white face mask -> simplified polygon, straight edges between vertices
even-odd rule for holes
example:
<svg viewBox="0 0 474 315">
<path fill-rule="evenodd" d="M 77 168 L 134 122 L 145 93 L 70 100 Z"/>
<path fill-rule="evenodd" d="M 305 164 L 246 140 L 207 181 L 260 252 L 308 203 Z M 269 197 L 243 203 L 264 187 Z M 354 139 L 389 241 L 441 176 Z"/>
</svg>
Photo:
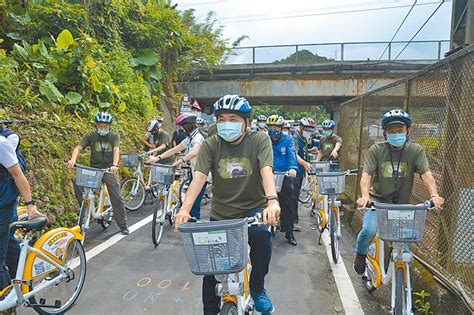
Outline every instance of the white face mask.
<svg viewBox="0 0 474 315">
<path fill-rule="evenodd" d="M 266 123 L 262 122 L 261 122 L 257 124 L 259 128 L 263 129 L 264 128 L 266 127 Z"/>
<path fill-rule="evenodd" d="M 110 132 L 110 128 L 97 128 L 97 131 L 100 136 L 107 136 Z"/>
<path fill-rule="evenodd" d="M 310 139 L 312 136 L 312 132 L 307 130 L 303 130 L 302 134 L 303 138 Z"/>
<path fill-rule="evenodd" d="M 283 130 L 282 133 L 286 135 L 289 135 L 289 132 L 287 130 Z"/>
</svg>

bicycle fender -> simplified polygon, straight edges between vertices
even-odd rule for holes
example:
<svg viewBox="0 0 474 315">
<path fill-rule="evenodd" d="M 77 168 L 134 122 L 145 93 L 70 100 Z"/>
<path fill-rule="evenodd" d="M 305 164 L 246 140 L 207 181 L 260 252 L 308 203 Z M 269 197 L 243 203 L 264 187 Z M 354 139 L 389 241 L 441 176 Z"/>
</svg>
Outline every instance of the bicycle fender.
<svg viewBox="0 0 474 315">
<path fill-rule="evenodd" d="M 65 259 L 64 255 L 70 243 L 74 240 L 82 240 L 84 236 L 80 233 L 80 229 L 79 225 L 72 228 L 57 228 L 49 231 L 42 235 L 34 244 L 33 248 L 40 250 L 47 257 L 59 264 L 63 264 Z M 34 252 L 30 252 L 27 257 L 25 264 L 23 275 L 23 281 L 30 281 L 42 276 L 55 270 L 57 268 L 43 257 Z M 22 285 L 22 291 L 26 294 L 29 290 L 28 285 Z"/>
</svg>

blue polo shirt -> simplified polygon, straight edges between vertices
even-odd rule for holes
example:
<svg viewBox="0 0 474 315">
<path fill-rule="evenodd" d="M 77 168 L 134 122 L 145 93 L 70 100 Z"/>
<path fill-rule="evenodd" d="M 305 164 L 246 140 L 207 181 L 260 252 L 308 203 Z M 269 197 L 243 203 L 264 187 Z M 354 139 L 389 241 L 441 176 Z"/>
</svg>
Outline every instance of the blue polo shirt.
<svg viewBox="0 0 474 315">
<path fill-rule="evenodd" d="M 286 172 L 292 169 L 298 172 L 298 166 L 296 157 L 296 153 L 294 145 L 294 139 L 288 135 L 282 134 L 276 143 L 272 139 L 272 143 L 274 162 L 274 172 Z"/>
</svg>

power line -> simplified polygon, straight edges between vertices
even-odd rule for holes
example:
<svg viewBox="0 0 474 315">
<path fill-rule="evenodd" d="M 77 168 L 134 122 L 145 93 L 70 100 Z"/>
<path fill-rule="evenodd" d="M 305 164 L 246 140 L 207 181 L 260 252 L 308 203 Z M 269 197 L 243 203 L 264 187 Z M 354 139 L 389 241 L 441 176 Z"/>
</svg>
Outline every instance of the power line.
<svg viewBox="0 0 474 315">
<path fill-rule="evenodd" d="M 401 5 L 399 6 L 393 6 L 374 8 L 359 9 L 339 11 L 328 12 L 307 14 L 294 15 L 275 17 L 262 18 L 254 19 L 246 19 L 226 21 L 222 21 L 222 19 L 218 19 L 220 23 L 225 24 L 229 24 L 245 22 L 274 20 L 287 19 L 307 17 L 314 16 L 335 15 L 339 14 L 354 13 L 376 11 L 394 9 L 402 8 L 406 7 L 410 7 L 412 5 Z M 417 6 L 422 6 L 436 4 L 440 3 L 438 0 L 433 2 L 429 2 L 417 4 Z M 233 18 L 240 18 L 237 16 Z"/>
</svg>

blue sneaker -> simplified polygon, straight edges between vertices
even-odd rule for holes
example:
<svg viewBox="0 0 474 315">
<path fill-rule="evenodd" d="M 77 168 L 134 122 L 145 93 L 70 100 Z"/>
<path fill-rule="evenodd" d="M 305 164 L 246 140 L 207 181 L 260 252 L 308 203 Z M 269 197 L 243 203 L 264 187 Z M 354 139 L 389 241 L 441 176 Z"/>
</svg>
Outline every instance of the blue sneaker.
<svg viewBox="0 0 474 315">
<path fill-rule="evenodd" d="M 251 295 L 254 301 L 256 311 L 262 313 L 270 313 L 274 311 L 274 308 L 272 302 L 265 289 L 262 290 L 262 291 L 258 293 L 251 291 Z"/>
</svg>

